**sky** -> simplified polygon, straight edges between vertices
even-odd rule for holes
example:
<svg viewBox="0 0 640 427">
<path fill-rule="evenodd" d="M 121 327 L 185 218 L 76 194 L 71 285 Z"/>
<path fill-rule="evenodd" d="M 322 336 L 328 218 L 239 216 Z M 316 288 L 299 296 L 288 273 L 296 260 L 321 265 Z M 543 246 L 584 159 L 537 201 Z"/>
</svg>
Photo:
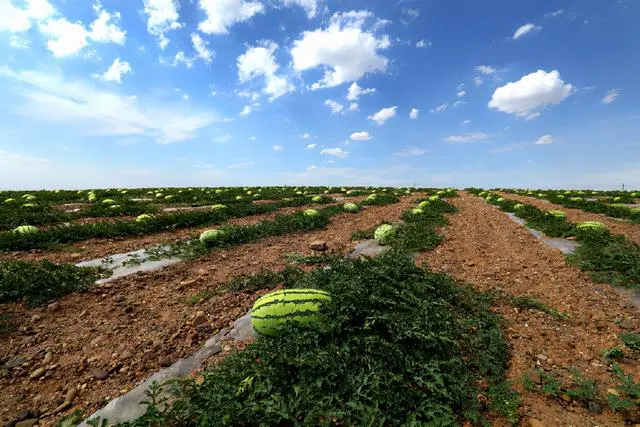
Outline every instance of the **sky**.
<svg viewBox="0 0 640 427">
<path fill-rule="evenodd" d="M 634 0 L 484 0 L 98 0 L 0 0 L 0 189 L 264 185 L 334 185 L 568 188 L 640 188 L 640 4 Z"/>
</svg>

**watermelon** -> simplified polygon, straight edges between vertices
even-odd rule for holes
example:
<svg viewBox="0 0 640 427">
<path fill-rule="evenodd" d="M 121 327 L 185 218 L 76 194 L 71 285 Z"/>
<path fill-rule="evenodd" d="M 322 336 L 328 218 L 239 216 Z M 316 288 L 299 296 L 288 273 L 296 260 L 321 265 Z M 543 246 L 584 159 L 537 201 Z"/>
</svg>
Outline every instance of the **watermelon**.
<svg viewBox="0 0 640 427">
<path fill-rule="evenodd" d="M 414 215 L 420 215 L 424 213 L 423 209 L 419 208 L 414 208 L 411 210 L 411 214 Z"/>
<path fill-rule="evenodd" d="M 558 218 L 564 218 L 566 217 L 566 213 L 562 211 L 556 210 L 551 210 L 546 213 L 549 215 Z"/>
<path fill-rule="evenodd" d="M 304 216 L 307 216 L 314 217 L 319 215 L 319 213 L 317 210 L 313 209 L 308 209 L 304 211 Z"/>
<path fill-rule="evenodd" d="M 393 238 L 396 234 L 396 229 L 392 225 L 388 224 L 382 224 L 375 230 L 374 235 L 375 240 L 381 245 L 385 245 L 389 243 Z"/>
<path fill-rule="evenodd" d="M 430 202 L 428 201 L 423 201 L 418 204 L 418 208 L 423 209 L 427 208 L 429 206 Z"/>
<path fill-rule="evenodd" d="M 520 210 L 525 208 L 525 205 L 523 204 L 517 203 L 519 204 L 515 204 L 513 208 L 515 209 L 513 210 Z"/>
<path fill-rule="evenodd" d="M 615 196 L 613 200 L 614 202 L 618 202 L 622 201 L 622 198 L 618 196 L 616 198 Z"/>
<path fill-rule="evenodd" d="M 372 202 L 376 200 L 378 196 L 376 194 L 372 194 L 368 196 L 366 200 Z"/>
<path fill-rule="evenodd" d="M 116 201 L 112 199 L 105 199 L 101 202 L 104 204 L 108 204 L 111 205 L 116 204 Z"/>
<path fill-rule="evenodd" d="M 355 213 L 359 211 L 359 207 L 357 204 L 353 203 L 345 203 L 343 207 L 344 210 L 348 212 Z"/>
<path fill-rule="evenodd" d="M 501 203 L 505 201 L 506 200 L 502 197 L 499 197 L 496 201 L 499 203 Z"/>
<path fill-rule="evenodd" d="M 38 228 L 34 226 L 28 225 L 24 225 L 22 226 L 17 227 L 11 231 L 14 233 L 23 234 L 33 234 L 38 232 Z"/>
<path fill-rule="evenodd" d="M 142 214 L 138 216 L 135 221 L 138 222 L 145 222 L 154 219 L 154 216 L 149 214 Z"/>
<path fill-rule="evenodd" d="M 606 230 L 606 226 L 603 224 L 597 221 L 587 221 L 577 224 L 576 228 L 579 230 L 583 230 L 604 231 Z"/>
<path fill-rule="evenodd" d="M 281 333 L 282 326 L 289 322 L 294 322 L 303 325 L 311 324 L 322 321 L 324 317 L 319 311 L 322 304 L 331 299 L 330 294 L 326 291 L 315 289 L 286 289 L 269 293 L 258 299 L 253 306 L 251 316 L 251 323 L 253 327 L 259 334 L 271 336 Z"/>
<path fill-rule="evenodd" d="M 429 201 L 436 201 L 440 200 L 440 197 L 438 195 L 434 195 L 429 197 Z"/>
<path fill-rule="evenodd" d="M 222 210 L 227 208 L 227 206 L 223 204 L 216 204 L 211 207 L 213 211 L 214 210 Z"/>
<path fill-rule="evenodd" d="M 239 201 L 243 199 L 243 197 L 239 195 L 234 198 Z"/>
<path fill-rule="evenodd" d="M 8 198 L 4 200 L 4 203 L 7 204 L 15 203 L 16 201 L 16 199 L 12 198 Z"/>
<path fill-rule="evenodd" d="M 317 196 L 312 197 L 312 202 L 317 203 L 322 201 L 323 200 L 322 197 L 317 195 Z"/>
<path fill-rule="evenodd" d="M 224 232 L 220 230 L 216 229 L 212 230 L 207 230 L 200 234 L 199 240 L 204 244 L 207 245 L 212 245 L 216 243 L 218 241 L 224 236 Z"/>
</svg>

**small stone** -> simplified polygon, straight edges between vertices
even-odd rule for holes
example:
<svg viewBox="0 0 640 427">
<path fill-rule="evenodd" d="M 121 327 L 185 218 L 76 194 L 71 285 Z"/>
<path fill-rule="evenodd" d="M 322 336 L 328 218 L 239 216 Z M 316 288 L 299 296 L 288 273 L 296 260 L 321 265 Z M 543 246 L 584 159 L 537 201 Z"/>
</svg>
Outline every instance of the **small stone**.
<svg viewBox="0 0 640 427">
<path fill-rule="evenodd" d="M 63 401 L 70 403 L 73 401 L 78 394 L 78 389 L 74 386 L 72 386 L 67 392 L 65 396 L 65 400 Z"/>
<path fill-rule="evenodd" d="M 203 311 L 197 311 L 195 317 L 205 316 L 207 314 Z"/>
<path fill-rule="evenodd" d="M 614 395 L 619 397 L 620 396 L 619 392 L 615 389 L 609 388 L 608 390 L 607 388 L 607 393 L 610 394 Z"/>
<path fill-rule="evenodd" d="M 603 411 L 601 406 L 597 403 L 593 401 L 589 401 L 588 408 L 591 413 L 599 414 Z"/>
<path fill-rule="evenodd" d="M 95 378 L 99 380 L 105 380 L 109 375 L 109 373 L 103 369 L 95 368 L 91 370 L 91 375 Z"/>
<path fill-rule="evenodd" d="M 10 369 L 23 365 L 26 361 L 26 359 L 22 357 L 16 357 L 16 358 L 8 360 L 5 364 L 6 368 Z"/>
<path fill-rule="evenodd" d="M 64 411 L 69 408 L 72 404 L 73 403 L 69 402 L 65 401 L 53 410 L 54 415 L 55 414 Z"/>
<path fill-rule="evenodd" d="M 33 323 L 37 322 L 41 320 L 41 316 L 37 314 L 34 314 L 31 318 L 31 322 Z"/>
<path fill-rule="evenodd" d="M 37 424 L 38 424 L 39 420 L 38 418 L 31 418 L 33 419 L 29 419 L 22 421 L 21 421 L 15 424 L 15 427 L 32 427 Z"/>
<path fill-rule="evenodd" d="M 60 303 L 58 302 L 54 302 L 50 304 L 47 307 L 50 311 L 55 312 L 59 310 L 60 308 Z"/>
<path fill-rule="evenodd" d="M 114 297 L 114 301 L 117 303 L 121 303 L 125 301 L 126 299 L 124 295 L 119 294 Z"/>
<path fill-rule="evenodd" d="M 196 326 L 197 331 L 203 333 L 208 333 L 212 331 L 211 325 L 207 322 L 203 323 L 201 323 L 197 325 Z"/>
<path fill-rule="evenodd" d="M 529 427 L 544 427 L 544 424 L 540 421 L 537 419 L 533 418 L 529 418 L 526 425 Z"/>
<path fill-rule="evenodd" d="M 126 350 L 122 352 L 118 358 L 118 361 L 123 361 L 133 357 L 133 354 L 128 350 Z"/>
<path fill-rule="evenodd" d="M 199 280 L 197 279 L 192 279 L 190 280 L 184 280 L 180 282 L 180 285 L 185 286 L 189 286 L 197 282 Z"/>
<path fill-rule="evenodd" d="M 633 323 L 629 320 L 622 320 L 618 325 L 621 329 L 630 330 L 631 330 L 634 328 Z"/>
<path fill-rule="evenodd" d="M 537 354 L 536 357 L 536 359 L 542 362 L 546 361 L 549 358 L 546 355 L 542 354 Z"/>
<path fill-rule="evenodd" d="M 567 393 L 563 393 L 562 395 L 561 393 L 561 399 L 566 402 L 569 403 L 573 400 L 571 398 Z"/>
<path fill-rule="evenodd" d="M 80 314 L 80 317 L 83 318 L 88 314 L 88 310 L 87 309 L 83 310 Z"/>
<path fill-rule="evenodd" d="M 53 359 L 53 355 L 51 352 L 47 352 L 44 358 L 43 357 L 42 365 L 45 366 L 50 364 Z"/>
<path fill-rule="evenodd" d="M 91 347 L 92 346 L 96 346 L 101 342 L 103 338 L 102 336 L 99 336 L 95 338 L 90 342 Z"/>
<path fill-rule="evenodd" d="M 158 364 L 162 367 L 167 367 L 171 365 L 171 361 L 167 358 L 162 356 L 158 358 Z"/>
<path fill-rule="evenodd" d="M 29 378 L 33 380 L 36 379 L 40 378 L 45 372 L 45 369 L 43 368 L 39 368 L 35 370 L 30 374 Z"/>
<path fill-rule="evenodd" d="M 325 251 L 329 248 L 326 242 L 321 240 L 317 240 L 310 243 L 310 249 L 316 251 L 321 251 L 319 252 Z"/>
<path fill-rule="evenodd" d="M 203 315 L 199 315 L 194 319 L 194 323 L 196 326 L 198 325 L 207 323 L 208 321 L 207 317 Z"/>
<path fill-rule="evenodd" d="M 230 345 L 226 345 L 223 349 L 223 351 L 227 352 L 230 351 L 231 351 L 232 347 Z"/>
</svg>

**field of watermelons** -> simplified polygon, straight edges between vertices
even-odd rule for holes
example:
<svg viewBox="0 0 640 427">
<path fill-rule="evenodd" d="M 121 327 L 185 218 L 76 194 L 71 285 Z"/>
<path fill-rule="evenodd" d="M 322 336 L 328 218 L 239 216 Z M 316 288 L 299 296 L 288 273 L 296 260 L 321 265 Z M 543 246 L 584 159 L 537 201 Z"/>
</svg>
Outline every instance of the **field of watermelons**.
<svg viewBox="0 0 640 427">
<path fill-rule="evenodd" d="M 631 191 L 334 187 L 201 187 L 0 192 L 0 423 L 13 426 L 318 426 L 493 425 L 554 426 L 623 425 L 640 423 L 640 236 L 640 193 Z"/>
</svg>

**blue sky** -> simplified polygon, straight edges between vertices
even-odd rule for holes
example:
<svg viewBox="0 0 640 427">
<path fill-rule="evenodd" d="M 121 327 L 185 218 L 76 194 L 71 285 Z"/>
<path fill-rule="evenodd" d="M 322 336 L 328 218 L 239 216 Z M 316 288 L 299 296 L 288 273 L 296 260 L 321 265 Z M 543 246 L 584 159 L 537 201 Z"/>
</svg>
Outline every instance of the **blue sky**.
<svg viewBox="0 0 640 427">
<path fill-rule="evenodd" d="M 501 186 L 601 188 L 640 187 L 640 3 L 630 0 L 555 1 L 395 0 L 384 1 L 268 0 L 65 0 L 0 0 L 0 188 L 61 188 L 216 185 L 348 185 Z"/>
</svg>

